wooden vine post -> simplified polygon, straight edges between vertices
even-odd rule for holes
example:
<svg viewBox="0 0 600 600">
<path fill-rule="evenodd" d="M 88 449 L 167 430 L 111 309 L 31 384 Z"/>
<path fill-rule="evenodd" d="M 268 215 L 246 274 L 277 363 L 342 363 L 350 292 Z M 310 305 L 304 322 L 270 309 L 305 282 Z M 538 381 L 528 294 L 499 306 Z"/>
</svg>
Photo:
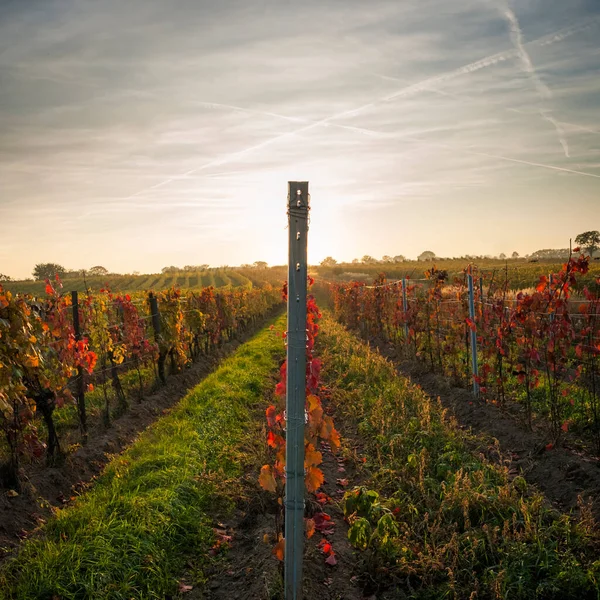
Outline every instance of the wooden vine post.
<svg viewBox="0 0 600 600">
<path fill-rule="evenodd" d="M 284 564 L 285 600 L 302 600 L 302 568 L 304 540 L 304 440 L 306 389 L 307 301 L 307 242 L 309 199 L 308 194 L 308 182 L 288 182 L 289 253 L 288 276 L 286 414 L 286 455 L 285 516 L 285 551 Z"/>
<path fill-rule="evenodd" d="M 159 348 L 158 369 L 158 376 L 161 383 L 166 384 L 165 362 L 166 356 L 161 346 L 161 325 L 160 316 L 157 299 L 151 291 L 149 294 L 149 301 L 155 340 Z"/>
<path fill-rule="evenodd" d="M 85 389 L 83 369 L 80 364 L 77 368 L 77 383 L 76 394 L 79 419 L 83 444 L 87 442 L 88 433 L 87 426 L 87 420 L 85 400 Z M 76 342 L 80 342 L 81 338 L 79 311 L 78 291 L 71 291 L 72 305 L 72 315 L 73 319 L 74 335 Z"/>
</svg>

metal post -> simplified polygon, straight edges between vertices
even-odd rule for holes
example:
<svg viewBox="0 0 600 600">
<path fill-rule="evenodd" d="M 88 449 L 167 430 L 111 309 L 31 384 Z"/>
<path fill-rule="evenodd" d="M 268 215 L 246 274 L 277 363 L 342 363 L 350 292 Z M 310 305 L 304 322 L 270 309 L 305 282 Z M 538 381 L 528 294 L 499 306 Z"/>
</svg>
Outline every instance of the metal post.
<svg viewBox="0 0 600 600">
<path fill-rule="evenodd" d="M 480 297 L 480 301 L 482 304 L 483 305 L 484 298 L 483 285 L 483 278 L 481 277 L 480 276 L 479 281 Z"/>
<path fill-rule="evenodd" d="M 87 419 L 85 401 L 85 391 L 83 377 L 83 370 L 81 366 L 78 366 L 77 387 L 77 405 L 83 444 L 86 443 L 88 434 L 87 427 Z M 75 339 L 78 343 L 81 339 L 78 298 L 78 291 L 71 291 L 73 324 Z"/>
<path fill-rule="evenodd" d="M 404 326 L 405 338 L 405 343 L 408 343 L 409 333 L 409 328 L 407 320 L 407 316 L 408 308 L 407 297 L 406 280 L 404 277 L 402 280 L 402 296 L 404 316 L 405 322 Z"/>
<path fill-rule="evenodd" d="M 473 387 L 473 393 L 477 398 L 479 395 L 479 385 L 475 378 L 478 377 L 477 341 L 477 332 L 470 328 L 471 353 L 472 363 Z M 469 315 L 472 322 L 475 323 L 474 289 L 472 273 L 467 275 L 468 281 L 469 307 Z"/>
<path fill-rule="evenodd" d="M 286 415 L 286 468 L 285 507 L 285 561 L 284 568 L 286 600 L 302 600 L 302 569 L 304 538 L 304 437 L 306 390 L 306 368 L 307 268 L 307 243 L 309 202 L 308 191 L 308 182 L 288 182 L 289 251 L 288 284 Z"/>
<path fill-rule="evenodd" d="M 548 280 L 549 282 L 550 287 L 552 287 L 553 283 L 553 274 L 549 274 Z M 553 322 L 554 320 L 554 312 L 553 310 L 550 314 L 549 318 L 550 322 Z M 551 295 L 551 299 L 553 297 L 553 293 L 551 289 L 550 291 Z"/>
</svg>

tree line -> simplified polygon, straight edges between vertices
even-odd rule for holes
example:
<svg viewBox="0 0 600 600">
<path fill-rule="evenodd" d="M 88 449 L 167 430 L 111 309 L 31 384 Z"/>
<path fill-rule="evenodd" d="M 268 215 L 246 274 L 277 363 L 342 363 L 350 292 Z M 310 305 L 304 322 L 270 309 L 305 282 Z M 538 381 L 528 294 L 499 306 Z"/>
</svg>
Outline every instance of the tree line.
<svg viewBox="0 0 600 600">
<path fill-rule="evenodd" d="M 575 240 L 575 244 L 584 249 L 592 259 L 600 248 L 600 232 L 594 230 L 582 233 L 576 236 Z M 369 255 L 365 255 L 361 258 L 356 258 L 351 261 L 351 264 L 363 264 L 367 265 L 380 264 L 392 264 L 401 263 L 409 260 L 403 255 L 390 256 L 385 254 L 381 259 L 377 259 Z M 531 259 L 547 258 L 552 259 L 568 259 L 570 254 L 570 248 L 563 249 L 547 249 L 539 250 L 525 257 Z M 494 259 L 505 260 L 508 258 L 506 254 L 501 253 L 497 256 L 485 255 L 465 255 L 457 258 L 469 260 Z M 433 251 L 427 250 L 417 256 L 418 261 L 442 260 L 445 258 L 437 256 Z M 324 267 L 332 267 L 337 265 L 338 261 L 329 255 L 319 264 Z M 514 251 L 511 255 L 511 259 L 517 259 L 521 257 L 518 252 Z"/>
</svg>

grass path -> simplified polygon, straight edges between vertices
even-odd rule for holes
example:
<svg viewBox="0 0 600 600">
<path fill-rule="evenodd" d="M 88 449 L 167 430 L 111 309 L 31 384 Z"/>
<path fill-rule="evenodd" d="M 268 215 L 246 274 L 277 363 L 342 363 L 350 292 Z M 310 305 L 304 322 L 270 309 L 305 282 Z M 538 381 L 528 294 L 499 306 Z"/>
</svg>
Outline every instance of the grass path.
<svg viewBox="0 0 600 600">
<path fill-rule="evenodd" d="M 171 412 L 145 431 L 133 445 L 109 464 L 92 489 L 67 508 L 58 511 L 38 535 L 25 542 L 20 553 L 0 571 L 0 599 L 41 600 L 99 598 L 110 600 L 161 599 L 177 593 L 177 577 L 192 560 L 199 580 L 204 566 L 210 562 L 210 550 L 215 542 L 214 519 L 232 510 L 236 498 L 238 481 L 245 468 L 258 460 L 264 441 L 260 433 L 262 425 L 252 418 L 252 413 L 270 391 L 285 348 L 275 331 L 285 328 L 285 316 L 274 320 L 275 330 L 269 328 L 270 323 L 189 393 Z"/>
</svg>

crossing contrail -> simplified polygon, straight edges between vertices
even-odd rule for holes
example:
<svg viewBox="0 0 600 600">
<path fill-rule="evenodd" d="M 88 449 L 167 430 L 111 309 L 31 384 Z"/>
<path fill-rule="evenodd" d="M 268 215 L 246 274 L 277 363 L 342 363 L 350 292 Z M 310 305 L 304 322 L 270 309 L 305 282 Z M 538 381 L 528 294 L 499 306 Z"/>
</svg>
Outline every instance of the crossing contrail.
<svg viewBox="0 0 600 600">
<path fill-rule="evenodd" d="M 523 70 L 531 79 L 542 101 L 548 99 L 552 98 L 552 91 L 541 80 L 526 49 L 524 48 L 522 31 L 518 20 L 513 10 L 506 5 L 502 11 L 510 26 L 510 36 L 520 59 Z M 568 144 L 562 128 L 558 122 L 551 115 L 551 110 L 543 108 L 540 106 L 538 110 L 541 117 L 552 125 L 556 131 L 559 142 L 563 149 L 565 155 L 568 159 L 570 155 Z"/>
<path fill-rule="evenodd" d="M 406 86 L 395 92 L 379 98 L 355 108 L 342 111 L 325 118 L 307 124 L 292 131 L 277 135 L 262 142 L 205 163 L 194 168 L 178 176 L 169 178 L 121 199 L 126 200 L 132 199 L 145 193 L 215 166 L 220 166 L 227 163 L 286 139 L 325 125 L 330 125 L 340 128 L 351 130 L 367 135 L 377 135 L 378 133 L 364 128 L 348 126 L 331 122 L 347 117 L 355 116 L 380 104 L 426 90 L 430 86 L 491 66 L 520 55 L 518 48 L 513 48 L 480 59 L 453 70 L 428 78 L 416 83 Z M 600 22 L 600 18 L 577 25 L 567 27 L 528 42 L 547 45 L 561 41 L 578 32 L 586 29 Z M 527 163 L 518 159 L 504 158 L 513 162 L 519 162 L 561 171 L 594 177 L 600 177 L 589 173 L 576 171 L 539 163 Z M 503 158 L 489 155 L 490 157 Z"/>
</svg>

